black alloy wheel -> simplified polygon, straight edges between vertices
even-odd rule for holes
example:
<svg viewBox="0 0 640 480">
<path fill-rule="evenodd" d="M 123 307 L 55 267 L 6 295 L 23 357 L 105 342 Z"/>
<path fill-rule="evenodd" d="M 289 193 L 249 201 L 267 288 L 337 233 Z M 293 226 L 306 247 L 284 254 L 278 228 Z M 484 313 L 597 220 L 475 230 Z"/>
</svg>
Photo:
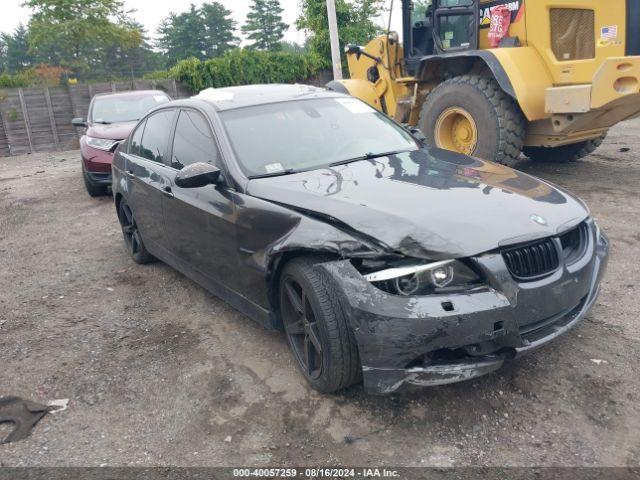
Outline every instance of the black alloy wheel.
<svg viewBox="0 0 640 480">
<path fill-rule="evenodd" d="M 362 373 L 355 337 L 344 311 L 335 282 L 319 265 L 328 260 L 322 256 L 299 256 L 285 265 L 279 281 L 279 302 L 281 319 L 287 339 L 299 368 L 312 387 L 319 392 L 328 393 L 343 389 L 359 381 Z"/>
<path fill-rule="evenodd" d="M 319 378 L 322 372 L 322 347 L 315 313 L 303 288 L 293 277 L 287 277 L 283 283 L 285 301 L 282 306 L 284 328 L 291 347 L 298 362 L 305 375 L 311 380 L 315 380 Z"/>
<path fill-rule="evenodd" d="M 138 228 L 132 211 L 129 205 L 123 201 L 119 204 L 118 214 L 119 220 L 121 225 L 124 239 L 128 251 L 134 261 L 141 264 L 148 263 L 154 260 L 154 257 L 147 251 Z"/>
</svg>

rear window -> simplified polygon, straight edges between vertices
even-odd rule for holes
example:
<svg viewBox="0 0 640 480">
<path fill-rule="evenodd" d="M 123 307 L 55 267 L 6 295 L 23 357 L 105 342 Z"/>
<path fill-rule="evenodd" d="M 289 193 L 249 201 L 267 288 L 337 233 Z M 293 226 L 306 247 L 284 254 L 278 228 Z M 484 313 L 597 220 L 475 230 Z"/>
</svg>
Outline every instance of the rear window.
<svg viewBox="0 0 640 480">
<path fill-rule="evenodd" d="M 129 153 L 136 155 L 140 155 L 141 142 L 142 136 L 146 122 L 141 122 L 131 136 L 129 143 Z"/>
<path fill-rule="evenodd" d="M 174 110 L 164 110 L 154 114 L 147 118 L 141 142 L 140 151 L 138 155 L 152 161 L 163 163 L 172 124 Z"/>
</svg>

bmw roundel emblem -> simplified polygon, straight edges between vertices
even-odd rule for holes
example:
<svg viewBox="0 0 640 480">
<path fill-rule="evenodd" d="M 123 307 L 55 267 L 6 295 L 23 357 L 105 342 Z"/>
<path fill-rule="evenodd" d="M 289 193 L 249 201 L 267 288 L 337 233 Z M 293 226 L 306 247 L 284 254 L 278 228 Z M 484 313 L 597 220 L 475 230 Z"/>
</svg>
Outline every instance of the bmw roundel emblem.
<svg viewBox="0 0 640 480">
<path fill-rule="evenodd" d="M 543 217 L 539 215 L 535 214 L 532 214 L 530 217 L 531 220 L 540 225 L 545 226 L 548 224 L 547 220 Z"/>
</svg>

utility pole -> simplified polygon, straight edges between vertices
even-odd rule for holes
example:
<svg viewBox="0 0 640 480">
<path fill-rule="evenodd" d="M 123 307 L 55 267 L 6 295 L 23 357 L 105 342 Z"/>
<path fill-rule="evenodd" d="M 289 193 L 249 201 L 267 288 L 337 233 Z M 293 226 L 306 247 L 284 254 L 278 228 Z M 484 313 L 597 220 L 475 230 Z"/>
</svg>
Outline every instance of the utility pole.
<svg viewBox="0 0 640 480">
<path fill-rule="evenodd" d="M 330 38 L 332 62 L 334 76 L 334 80 L 340 80 L 343 78 L 342 69 L 337 22 L 335 3 L 335 0 L 326 0 Z"/>
</svg>

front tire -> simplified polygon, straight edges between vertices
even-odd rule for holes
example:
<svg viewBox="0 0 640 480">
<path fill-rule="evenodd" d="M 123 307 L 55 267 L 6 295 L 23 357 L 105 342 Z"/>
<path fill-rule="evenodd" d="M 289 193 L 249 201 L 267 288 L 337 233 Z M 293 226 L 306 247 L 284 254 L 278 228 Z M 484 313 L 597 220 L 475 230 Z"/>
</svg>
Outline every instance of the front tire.
<svg viewBox="0 0 640 480">
<path fill-rule="evenodd" d="M 446 80 L 429 93 L 422 107 L 418 125 L 427 138 L 427 143 L 432 145 L 504 164 L 511 165 L 515 163 L 521 152 L 526 132 L 526 121 L 514 99 L 504 92 L 492 77 L 479 75 L 463 75 Z"/>
<path fill-rule="evenodd" d="M 139 264 L 145 264 L 155 261 L 155 258 L 147 251 L 130 207 L 123 199 L 118 206 L 118 216 L 121 226 L 126 247 L 132 259 Z"/>
<path fill-rule="evenodd" d="M 523 152 L 526 156 L 535 161 L 558 163 L 568 163 L 577 161 L 595 151 L 602 143 L 608 133 L 604 133 L 600 137 L 572 144 L 556 147 L 524 147 Z"/>
<path fill-rule="evenodd" d="M 355 338 L 345 316 L 332 280 L 317 265 L 319 259 L 312 257 L 299 257 L 286 264 L 280 279 L 280 312 L 286 336 L 297 364 L 304 376 L 314 389 L 322 393 L 329 393 L 349 387 L 360 379 L 361 369 Z"/>
<path fill-rule="evenodd" d="M 85 188 L 90 197 L 94 197 L 93 198 L 107 195 L 108 193 L 107 187 L 103 185 L 98 185 L 91 181 L 88 176 L 83 166 L 82 172 Z"/>
</svg>

